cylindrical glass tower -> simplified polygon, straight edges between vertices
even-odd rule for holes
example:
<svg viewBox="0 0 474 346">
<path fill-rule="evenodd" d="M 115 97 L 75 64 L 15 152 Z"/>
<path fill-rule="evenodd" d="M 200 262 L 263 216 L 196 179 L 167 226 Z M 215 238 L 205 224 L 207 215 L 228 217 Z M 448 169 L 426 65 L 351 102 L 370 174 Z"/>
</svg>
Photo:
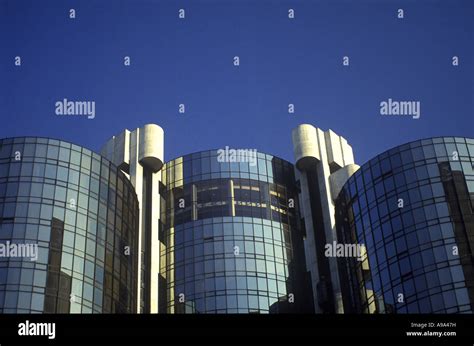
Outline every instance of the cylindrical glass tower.
<svg viewBox="0 0 474 346">
<path fill-rule="evenodd" d="M 339 258 L 345 310 L 349 312 L 382 313 L 470 313 L 474 311 L 474 217 L 473 213 L 474 199 L 474 139 L 446 137 L 420 140 L 394 148 L 376 157 L 365 164 L 347 181 L 337 199 L 336 212 L 338 237 L 340 242 L 347 244 L 359 244 L 362 250 L 360 258 Z"/>
<path fill-rule="evenodd" d="M 138 204 L 134 190 L 127 177 L 108 161 L 93 152 L 73 144 L 53 139 L 24 137 L 0 140 L 0 313 L 93 313 L 136 312 L 136 268 L 138 216 Z"/>
<path fill-rule="evenodd" d="M 249 161 L 232 162 L 232 157 L 223 160 L 216 149 L 187 155 L 168 162 L 163 168 L 160 237 L 164 247 L 160 263 L 160 311 L 170 313 L 243 313 L 304 312 L 312 303 L 306 304 L 310 291 L 305 292 L 308 281 L 306 275 L 301 232 L 298 223 L 297 195 L 293 167 L 290 163 L 270 155 L 254 152 L 255 157 Z"/>
</svg>

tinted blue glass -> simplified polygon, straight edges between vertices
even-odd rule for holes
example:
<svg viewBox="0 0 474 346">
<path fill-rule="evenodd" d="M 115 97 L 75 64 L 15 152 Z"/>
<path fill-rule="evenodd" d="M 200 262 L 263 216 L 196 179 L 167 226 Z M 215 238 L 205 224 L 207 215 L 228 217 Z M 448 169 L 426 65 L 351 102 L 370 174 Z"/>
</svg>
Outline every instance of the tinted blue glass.
<svg viewBox="0 0 474 346">
<path fill-rule="evenodd" d="M 373 310 L 366 296 L 360 298 L 358 280 L 363 277 L 365 287 L 369 287 L 372 281 L 375 296 L 379 297 L 376 306 L 378 312 L 414 313 L 419 312 L 472 312 L 468 305 L 469 300 L 464 294 L 453 291 L 452 284 L 467 286 L 459 261 L 459 244 L 466 241 L 463 237 L 464 229 L 471 229 L 464 221 L 452 222 L 461 214 L 472 209 L 468 198 L 464 199 L 458 196 L 469 196 L 468 181 L 474 180 L 472 168 L 472 154 L 462 138 L 455 144 L 452 138 L 436 138 L 432 140 L 418 141 L 390 150 L 390 162 L 385 159 L 385 153 L 363 165 L 359 171 L 366 172 L 371 165 L 373 176 L 365 173 L 363 181 L 357 173 L 346 182 L 336 203 L 337 223 L 342 224 L 338 236 L 350 242 L 356 241 L 367 245 L 369 269 L 359 273 L 363 266 L 358 266 L 356 271 L 347 260 L 347 270 L 355 275 L 348 284 L 350 294 L 360 305 L 359 312 Z M 364 213 L 366 200 L 361 192 L 365 190 L 369 203 L 374 203 L 377 195 L 377 208 L 370 208 L 368 217 Z M 401 290 L 405 296 L 414 296 L 408 304 L 399 303 L 394 299 Z M 363 224 L 356 221 L 357 229 L 355 235 L 349 224 L 340 222 L 345 218 L 351 220 L 362 218 Z M 384 179 L 384 192 L 376 177 L 379 169 L 376 162 L 380 163 L 381 174 L 389 174 Z M 348 190 L 352 185 L 357 181 L 357 193 L 351 190 L 352 208 L 347 206 Z M 390 192 L 395 186 L 396 194 Z M 391 171 L 395 173 L 391 181 Z M 446 242 L 452 245 L 442 245 Z"/>
</svg>

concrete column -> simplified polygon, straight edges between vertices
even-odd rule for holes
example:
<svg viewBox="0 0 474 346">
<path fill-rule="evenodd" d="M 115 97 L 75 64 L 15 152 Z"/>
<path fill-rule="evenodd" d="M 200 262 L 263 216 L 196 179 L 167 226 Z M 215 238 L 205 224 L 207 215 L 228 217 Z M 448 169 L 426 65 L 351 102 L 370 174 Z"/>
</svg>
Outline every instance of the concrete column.
<svg viewBox="0 0 474 346">
<path fill-rule="evenodd" d="M 149 262 L 150 280 L 149 286 L 145 288 L 149 293 L 150 299 L 147 303 L 150 307 L 150 313 L 158 313 L 158 280 L 160 253 L 160 248 L 158 239 L 160 211 L 160 200 L 158 192 L 158 188 L 161 177 L 161 170 L 164 160 L 164 133 L 162 128 L 154 124 L 148 124 L 131 132 L 126 130 L 109 140 L 102 149 L 101 154 L 112 162 L 128 175 L 137 195 L 140 207 L 140 214 L 138 238 L 138 246 L 139 250 L 138 261 L 137 304 L 138 308 L 142 299 L 141 288 L 141 283 L 144 279 L 141 274 L 142 268 L 147 264 L 142 261 L 141 252 L 146 241 L 150 241 L 150 251 L 146 255 L 145 262 Z M 147 202 L 143 192 L 143 175 L 144 169 L 152 174 L 151 181 L 147 189 L 151 190 L 151 197 Z M 145 220 L 145 211 L 150 209 L 149 220 Z M 145 229 L 146 223 L 150 224 L 150 229 Z M 144 206 L 145 201 L 151 205 Z"/>
<path fill-rule="evenodd" d="M 335 220 L 335 194 L 342 187 L 341 182 L 353 173 L 359 167 L 354 165 L 352 149 L 347 143 L 347 141 L 330 130 L 325 132 L 311 125 L 303 124 L 294 129 L 292 133 L 293 146 L 297 170 L 296 174 L 300 179 L 301 186 L 300 201 L 301 209 L 305 222 L 307 236 L 305 242 L 307 266 L 311 273 L 311 278 L 315 303 L 315 311 L 321 312 L 318 301 L 317 285 L 323 275 L 331 281 L 335 312 L 343 313 L 343 305 L 336 257 L 322 257 L 322 250 L 326 244 L 317 244 L 316 239 L 324 239 L 327 244 L 337 240 Z M 324 261 L 323 269 L 326 273 L 318 273 L 318 260 Z M 350 165 L 344 172 L 337 174 L 340 169 L 346 165 Z M 332 174 L 336 174 L 331 185 L 330 178 Z M 316 188 L 311 190 L 310 185 Z"/>
</svg>

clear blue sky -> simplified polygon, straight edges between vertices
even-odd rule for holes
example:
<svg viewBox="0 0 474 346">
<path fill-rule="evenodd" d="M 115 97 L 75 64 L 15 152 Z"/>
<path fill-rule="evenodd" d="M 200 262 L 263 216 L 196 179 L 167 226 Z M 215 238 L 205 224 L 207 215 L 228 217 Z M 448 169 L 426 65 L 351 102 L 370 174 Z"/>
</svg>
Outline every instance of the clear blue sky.
<svg viewBox="0 0 474 346">
<path fill-rule="evenodd" d="M 200 150 L 223 147 L 254 148 L 293 161 L 290 130 L 301 123 L 310 123 L 325 130 L 329 128 L 346 138 L 353 147 L 357 163 L 362 163 L 386 149 L 415 139 L 440 135 L 474 136 L 474 1 L 449 0 L 391 1 L 248 1 L 244 0 L 142 1 L 47 1 L 0 0 L 0 137 L 28 135 L 54 137 L 74 142 L 97 151 L 108 138 L 125 128 L 133 129 L 147 123 L 158 123 L 165 131 L 165 159 Z M 415 121 L 409 117 L 384 117 L 379 114 L 380 102 L 388 99 L 421 101 L 421 118 Z M 55 102 L 63 99 L 96 101 L 96 119 L 55 115 Z M 450 62 L 453 55 L 459 56 L 460 65 L 454 68 Z M 290 21 L 286 15 L 289 8 L 294 8 L 296 18 Z M 178 8 L 186 9 L 186 20 L 178 19 Z M 14 67 L 14 56 L 22 56 L 22 67 Z M 122 62 L 125 55 L 131 56 L 131 67 L 125 67 Z M 344 54 L 350 57 L 350 67 L 341 66 Z M 295 114 L 287 114 L 288 103 L 295 103 Z M 404 8 L 405 19 L 396 18 L 398 8 Z M 241 66 L 233 67 L 233 56 L 240 56 Z M 186 104 L 186 114 L 180 114 L 177 107 L 181 103 Z M 69 8 L 76 9 L 76 20 L 69 19 Z"/>
</svg>

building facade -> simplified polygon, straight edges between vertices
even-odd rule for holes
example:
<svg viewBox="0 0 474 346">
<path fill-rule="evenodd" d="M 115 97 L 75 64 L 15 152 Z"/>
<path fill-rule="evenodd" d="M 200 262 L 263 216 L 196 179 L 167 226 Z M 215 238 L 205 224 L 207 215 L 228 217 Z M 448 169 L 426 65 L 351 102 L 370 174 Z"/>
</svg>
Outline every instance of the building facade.
<svg viewBox="0 0 474 346">
<path fill-rule="evenodd" d="M 339 241 L 345 244 L 359 244 L 364 246 L 360 258 L 339 258 L 339 266 L 345 311 L 360 313 L 472 313 L 474 308 L 474 208 L 474 139 L 445 137 L 415 141 L 389 150 L 367 162 L 344 185 L 337 199 L 336 208 L 337 228 Z"/>
<path fill-rule="evenodd" d="M 164 131 L 157 125 L 149 124 L 131 131 L 126 130 L 108 140 L 99 155 L 76 145 L 53 139 L 25 137 L 0 140 L 0 313 L 389 313 L 472 313 L 474 308 L 474 139 L 445 137 L 415 141 L 384 152 L 360 167 L 354 163 L 352 148 L 343 137 L 307 124 L 299 125 L 292 133 L 295 164 L 252 149 L 220 149 L 187 154 L 164 163 Z"/>
<path fill-rule="evenodd" d="M 138 212 L 138 202 L 133 187 L 125 176 L 110 162 L 87 149 L 62 141 L 44 138 L 23 137 L 0 140 L 0 313 L 130 313 L 136 311 L 136 279 Z"/>
<path fill-rule="evenodd" d="M 158 239 L 160 211 L 159 183 L 161 179 L 161 170 L 164 160 L 164 133 L 162 128 L 154 124 L 148 124 L 133 131 L 126 130 L 108 140 L 102 149 L 101 154 L 115 164 L 130 181 L 134 187 L 140 207 L 140 212 L 138 234 L 138 278 L 136 282 L 137 288 L 137 305 L 139 313 L 158 313 L 158 281 L 160 250 L 160 245 Z"/>
<path fill-rule="evenodd" d="M 337 241 L 335 214 L 335 200 L 339 190 L 345 182 L 360 166 L 355 165 L 352 149 L 344 138 L 335 134 L 332 130 L 323 131 L 308 124 L 303 124 L 294 129 L 292 133 L 293 146 L 296 164 L 295 174 L 298 181 L 302 220 L 302 225 L 305 229 L 305 246 L 306 264 L 310 272 L 313 294 L 314 306 L 316 313 L 340 313 L 344 312 L 338 267 L 336 258 L 325 256 L 325 246 Z"/>
<path fill-rule="evenodd" d="M 237 162 L 223 158 L 221 150 L 210 150 L 187 155 L 170 161 L 164 166 L 161 193 L 160 241 L 163 247 L 160 263 L 160 312 L 169 313 L 262 313 L 305 312 L 313 311 L 309 283 L 303 253 L 303 235 L 299 226 L 299 215 L 293 165 L 281 159 L 267 154 L 254 152 L 251 160 Z"/>
</svg>

